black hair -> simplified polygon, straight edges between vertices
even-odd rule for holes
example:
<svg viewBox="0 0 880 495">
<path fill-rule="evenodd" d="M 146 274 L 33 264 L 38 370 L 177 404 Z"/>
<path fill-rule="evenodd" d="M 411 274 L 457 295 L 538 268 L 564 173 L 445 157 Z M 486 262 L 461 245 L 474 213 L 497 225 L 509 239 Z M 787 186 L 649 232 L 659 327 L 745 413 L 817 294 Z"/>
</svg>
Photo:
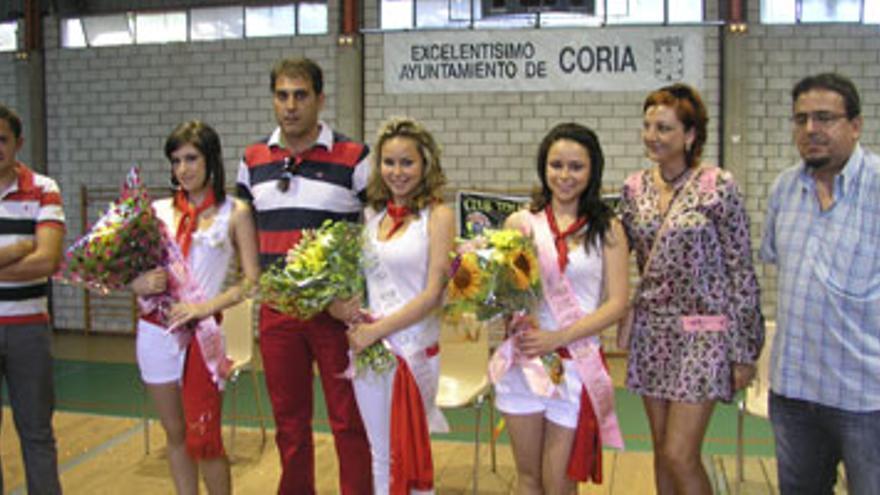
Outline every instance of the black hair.
<svg viewBox="0 0 880 495">
<path fill-rule="evenodd" d="M 552 192 L 548 185 L 546 175 L 547 159 L 551 145 L 561 140 L 570 140 L 578 143 L 586 150 L 590 160 L 590 174 L 587 185 L 578 201 L 577 216 L 588 218 L 588 225 L 584 243 L 587 252 L 597 239 L 605 240 L 613 215 L 612 209 L 602 200 L 601 191 L 604 166 L 604 157 L 598 136 L 589 128 L 576 123 L 561 123 L 552 128 L 541 142 L 537 157 L 537 170 L 542 186 L 534 191 L 530 208 L 533 213 L 543 210 L 552 201 Z"/>
<path fill-rule="evenodd" d="M 220 137 L 212 127 L 198 120 L 193 120 L 179 124 L 171 133 L 166 140 L 164 150 L 166 158 L 171 159 L 171 154 L 185 144 L 191 144 L 204 155 L 206 167 L 206 175 L 205 182 L 210 181 L 217 204 L 222 204 L 225 199 L 225 176 Z M 176 187 L 180 186 L 172 170 L 171 177 L 171 184 Z"/>
<path fill-rule="evenodd" d="M 853 82 L 847 77 L 837 73 L 828 72 L 802 78 L 792 89 L 792 106 L 796 103 L 800 95 L 815 89 L 821 89 L 831 91 L 839 94 L 844 100 L 847 118 L 851 120 L 861 115 L 861 110 L 860 97 L 857 89 Z"/>
</svg>

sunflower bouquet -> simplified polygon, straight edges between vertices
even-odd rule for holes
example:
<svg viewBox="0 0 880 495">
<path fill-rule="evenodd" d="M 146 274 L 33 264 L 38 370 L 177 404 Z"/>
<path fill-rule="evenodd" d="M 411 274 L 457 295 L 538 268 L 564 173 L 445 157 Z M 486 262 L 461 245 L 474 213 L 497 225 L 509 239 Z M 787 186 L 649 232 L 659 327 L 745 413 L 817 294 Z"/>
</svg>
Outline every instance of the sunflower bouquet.
<svg viewBox="0 0 880 495">
<path fill-rule="evenodd" d="M 447 286 L 447 303 L 444 311 L 453 316 L 472 312 L 480 322 L 500 317 L 508 317 L 520 312 L 529 312 L 537 302 L 541 294 L 541 286 L 535 249 L 531 239 L 516 229 L 487 229 L 473 239 L 458 239 L 453 259 L 452 274 Z"/>
<path fill-rule="evenodd" d="M 507 318 L 507 333 L 512 336 L 518 332 L 534 330 L 538 325 L 531 314 L 541 295 L 541 283 L 536 252 L 532 239 L 516 229 L 486 229 L 480 235 L 472 239 L 458 241 L 454 255 L 452 275 L 447 287 L 447 299 L 446 312 L 454 317 L 466 313 L 473 313 L 480 322 L 500 318 Z M 562 382 L 564 374 L 561 358 L 554 352 L 540 357 L 541 364 L 552 382 L 557 385 Z"/>
<path fill-rule="evenodd" d="M 260 298 L 278 311 L 303 320 L 311 319 L 336 299 L 347 299 L 363 292 L 364 280 L 360 265 L 362 230 L 360 225 L 347 222 L 335 222 L 328 220 L 319 229 L 306 231 L 298 244 L 292 249 L 287 258 L 269 267 L 261 276 L 259 282 Z"/>
</svg>

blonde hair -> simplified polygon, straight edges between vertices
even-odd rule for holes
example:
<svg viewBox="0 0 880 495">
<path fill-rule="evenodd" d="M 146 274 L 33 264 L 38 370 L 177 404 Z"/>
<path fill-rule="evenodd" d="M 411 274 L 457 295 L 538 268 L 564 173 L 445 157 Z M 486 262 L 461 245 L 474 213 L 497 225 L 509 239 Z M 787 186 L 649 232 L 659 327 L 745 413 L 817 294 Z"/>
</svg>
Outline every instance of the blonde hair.
<svg viewBox="0 0 880 495">
<path fill-rule="evenodd" d="M 372 169 L 366 190 L 368 204 L 375 210 L 380 211 L 392 197 L 392 193 L 381 177 L 382 149 L 385 143 L 391 139 L 400 137 L 412 140 L 415 144 L 423 163 L 423 175 L 413 195 L 409 198 L 407 207 L 414 211 L 420 210 L 432 202 L 442 201 L 442 188 L 447 181 L 440 164 L 441 151 L 433 137 L 421 124 L 412 118 L 404 117 L 393 117 L 384 123 L 380 128 L 374 149 Z"/>
</svg>

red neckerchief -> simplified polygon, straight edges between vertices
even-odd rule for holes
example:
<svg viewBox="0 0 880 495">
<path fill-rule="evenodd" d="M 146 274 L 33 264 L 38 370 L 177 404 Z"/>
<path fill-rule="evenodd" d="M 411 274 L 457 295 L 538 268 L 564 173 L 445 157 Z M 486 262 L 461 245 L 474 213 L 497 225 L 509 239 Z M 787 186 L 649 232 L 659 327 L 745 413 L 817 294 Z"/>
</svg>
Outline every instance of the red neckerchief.
<svg viewBox="0 0 880 495">
<path fill-rule="evenodd" d="M 196 208 L 188 202 L 186 192 L 181 189 L 176 192 L 174 198 L 174 207 L 181 212 L 181 217 L 178 223 L 175 237 L 180 247 L 184 257 L 188 258 L 190 248 L 193 234 L 197 228 L 198 222 L 198 216 L 207 209 L 215 205 L 215 196 L 213 190 L 209 188 L 201 203 Z"/>
<path fill-rule="evenodd" d="M 546 215 L 551 232 L 554 238 L 557 254 L 559 268 L 561 273 L 563 273 L 568 262 L 568 248 L 566 238 L 570 235 L 575 233 L 585 226 L 587 222 L 587 217 L 580 217 L 567 228 L 564 232 L 560 232 L 551 206 L 549 203 L 544 210 Z"/>
<path fill-rule="evenodd" d="M 391 218 L 393 223 L 391 228 L 385 239 L 390 239 L 397 230 L 404 224 L 406 217 L 412 213 L 408 207 L 404 205 L 397 205 L 392 200 L 388 200 L 386 207 L 386 214 Z"/>
</svg>

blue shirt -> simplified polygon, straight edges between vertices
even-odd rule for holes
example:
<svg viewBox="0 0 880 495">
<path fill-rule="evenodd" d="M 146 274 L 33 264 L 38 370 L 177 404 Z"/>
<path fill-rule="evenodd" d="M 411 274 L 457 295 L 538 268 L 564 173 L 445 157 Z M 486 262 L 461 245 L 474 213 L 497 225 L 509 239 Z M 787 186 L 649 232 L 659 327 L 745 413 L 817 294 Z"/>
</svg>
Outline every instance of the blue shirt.
<svg viewBox="0 0 880 495">
<path fill-rule="evenodd" d="M 842 171 L 834 178 L 833 189 L 834 204 L 823 212 L 817 198 L 815 181 L 803 163 L 786 170 L 776 179 L 771 192 L 760 254 L 765 263 L 776 263 L 778 271 L 777 331 L 771 356 L 771 389 L 779 395 L 852 411 L 880 411 L 880 158 L 857 145 Z"/>
</svg>

